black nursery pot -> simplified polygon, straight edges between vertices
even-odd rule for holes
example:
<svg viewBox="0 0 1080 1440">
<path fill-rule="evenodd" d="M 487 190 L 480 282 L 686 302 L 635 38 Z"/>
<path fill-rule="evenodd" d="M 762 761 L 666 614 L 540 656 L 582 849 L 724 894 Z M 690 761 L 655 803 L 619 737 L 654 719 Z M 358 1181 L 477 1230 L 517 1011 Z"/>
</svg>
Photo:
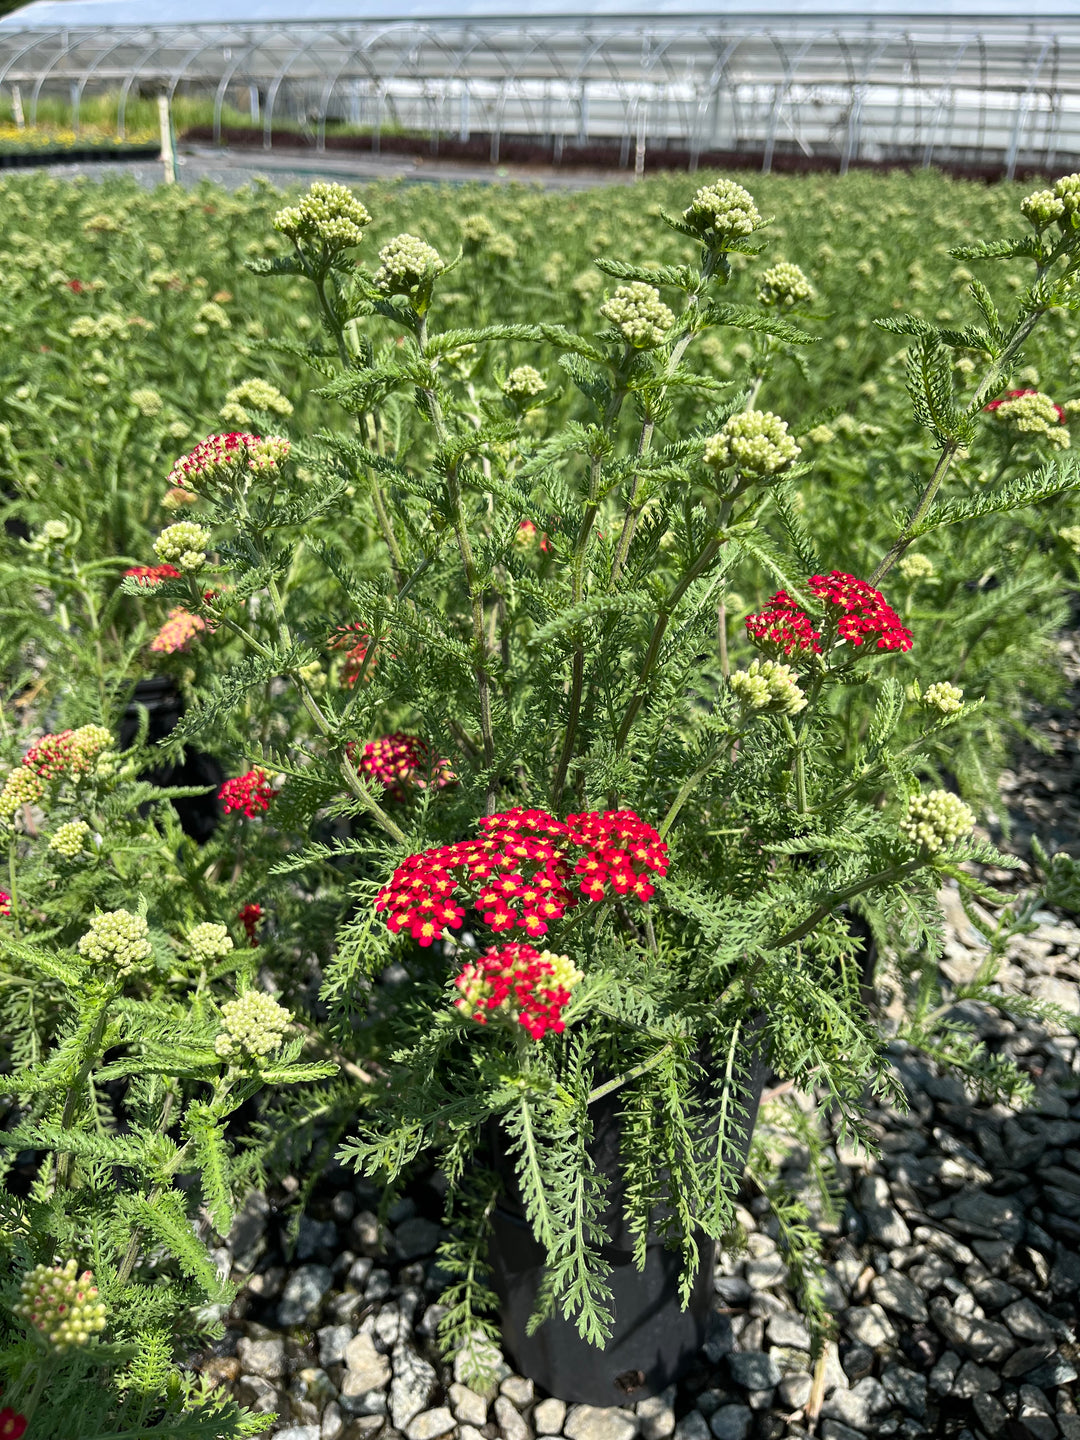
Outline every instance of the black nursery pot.
<svg viewBox="0 0 1080 1440">
<path fill-rule="evenodd" d="M 503 1346 L 520 1372 L 557 1399 L 603 1407 L 630 1404 L 661 1392 L 688 1368 L 704 1344 L 713 1290 L 712 1243 L 699 1236 L 703 1257 L 687 1309 L 682 1308 L 679 1295 L 680 1256 L 654 1236 L 648 1244 L 644 1269 L 639 1272 L 633 1261 L 633 1242 L 623 1220 L 623 1185 L 619 1156 L 619 1096 L 613 1093 L 592 1107 L 593 1137 L 588 1150 L 609 1183 L 609 1203 L 603 1219 L 608 1237 L 600 1252 L 611 1267 L 608 1279 L 613 1298 L 613 1335 L 603 1351 L 581 1338 L 575 1325 L 556 1312 L 531 1336 L 526 1333 L 543 1275 L 544 1253 L 527 1222 L 501 1128 L 492 1127 L 493 1162 L 503 1181 L 503 1196 L 492 1213 L 490 1256 L 494 1288 L 500 1300 Z M 764 1084 L 770 1072 L 764 1055 L 758 1049 L 739 1095 L 746 1119 L 727 1152 L 730 1165 L 741 1167 L 746 1161 Z M 710 1136 L 702 1137 L 703 1150 L 710 1145 Z"/>
<path fill-rule="evenodd" d="M 186 750 L 182 762 L 159 765 L 142 773 L 139 778 L 158 786 L 209 787 L 206 795 L 178 798 L 172 802 L 184 832 L 202 845 L 209 839 L 219 823 L 220 813 L 216 792 L 225 778 L 222 768 L 214 758 L 199 751 Z M 148 711 L 148 743 L 160 743 L 173 731 L 184 712 L 183 698 L 172 677 L 154 677 L 138 681 L 120 723 L 120 742 L 122 747 L 130 746 L 137 735 L 140 706 Z"/>
</svg>

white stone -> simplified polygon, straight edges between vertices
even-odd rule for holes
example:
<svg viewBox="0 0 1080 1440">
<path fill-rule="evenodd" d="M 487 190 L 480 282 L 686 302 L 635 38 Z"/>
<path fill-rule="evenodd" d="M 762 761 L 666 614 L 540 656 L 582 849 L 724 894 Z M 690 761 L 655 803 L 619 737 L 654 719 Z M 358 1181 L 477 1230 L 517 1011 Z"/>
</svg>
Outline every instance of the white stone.
<svg viewBox="0 0 1080 1440">
<path fill-rule="evenodd" d="M 553 1397 L 539 1403 L 534 1409 L 532 1419 L 538 1435 L 559 1435 L 562 1431 L 567 1409 L 566 1403 Z"/>
<path fill-rule="evenodd" d="M 406 1429 L 407 1440 L 434 1440 L 438 1437 L 447 1434 L 455 1428 L 455 1421 L 449 1409 L 444 1406 L 435 1409 L 422 1412 L 413 1418 Z"/>
<path fill-rule="evenodd" d="M 580 1404 L 572 1407 L 564 1423 L 563 1432 L 571 1440 L 632 1440 L 637 1431 L 637 1421 L 634 1415 L 617 1407 L 596 1407 Z"/>
<path fill-rule="evenodd" d="M 480 1427 L 487 1423 L 488 1401 L 465 1385 L 455 1382 L 449 1388 L 449 1400 L 456 1420 Z"/>
</svg>

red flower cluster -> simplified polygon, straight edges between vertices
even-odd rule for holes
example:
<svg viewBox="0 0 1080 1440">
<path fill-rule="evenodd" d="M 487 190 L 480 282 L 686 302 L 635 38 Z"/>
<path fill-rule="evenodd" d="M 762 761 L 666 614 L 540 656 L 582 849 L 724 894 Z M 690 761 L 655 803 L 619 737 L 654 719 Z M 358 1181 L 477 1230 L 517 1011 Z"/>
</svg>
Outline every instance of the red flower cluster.
<svg viewBox="0 0 1080 1440">
<path fill-rule="evenodd" d="M 133 578 L 142 586 L 149 588 L 157 585 L 165 580 L 180 577 L 181 572 L 170 564 L 165 563 L 157 566 L 139 566 L 131 567 L 124 572 L 124 578 Z"/>
<path fill-rule="evenodd" d="M 352 622 L 338 628 L 329 639 L 330 648 L 337 650 L 347 650 L 341 669 L 341 683 L 350 689 L 354 686 L 363 669 L 371 642 L 370 637 L 359 622 Z M 366 678 L 370 678 L 370 672 L 377 660 L 377 656 L 373 655 L 367 669 Z"/>
<path fill-rule="evenodd" d="M 74 753 L 72 729 L 54 734 L 46 734 L 26 751 L 22 764 L 43 779 L 56 779 L 65 773 L 71 764 Z"/>
<path fill-rule="evenodd" d="M 834 569 L 829 575 L 813 575 L 807 582 L 808 589 L 823 602 L 840 638 L 855 647 L 874 640 L 877 649 L 907 652 L 912 646 L 912 635 L 880 592 L 866 582 Z M 782 589 L 771 598 L 765 610 L 747 617 L 745 623 L 748 637 L 763 650 L 779 652 L 789 657 L 795 652 L 822 653 L 822 631 L 816 628 L 811 617 Z"/>
<path fill-rule="evenodd" d="M 0 1412 L 0 1440 L 20 1440 L 27 1428 L 28 1422 L 24 1416 L 10 1407 L 4 1407 Z"/>
<path fill-rule="evenodd" d="M 438 789 L 453 783 L 455 778 L 448 760 L 434 760 L 430 748 L 422 739 L 400 732 L 396 732 L 365 744 L 359 755 L 355 744 L 351 743 L 345 748 L 363 775 L 382 784 L 393 799 L 403 800 L 410 787 L 424 789 L 431 785 Z"/>
<path fill-rule="evenodd" d="M 376 898 L 376 910 L 387 911 L 388 928 L 395 933 L 406 929 L 421 946 L 431 945 L 445 927 L 461 928 L 466 908 L 455 900 L 455 892 L 466 890 L 460 899 L 479 908 L 485 923 L 498 933 L 516 926 L 537 937 L 579 902 L 570 889 L 573 846 L 586 851 L 574 862 L 573 873 L 582 877 L 579 890 L 586 899 L 604 899 L 609 883 L 613 891 L 646 900 L 654 893 L 646 872 L 667 873 L 667 847 L 654 829 L 630 811 L 576 815 L 562 823 L 543 810 L 518 809 L 481 819 L 481 838 L 438 847 L 407 858 Z"/>
<path fill-rule="evenodd" d="M 1036 389 L 1030 387 L 1011 390 L 1003 397 L 993 400 L 983 407 L 985 412 L 993 412 L 1012 401 L 1025 396 L 1039 393 Z M 1063 424 L 1067 422 L 1067 415 L 1062 407 L 1055 404 L 1054 408 L 1057 414 L 1059 421 Z"/>
<path fill-rule="evenodd" d="M 250 818 L 267 811 L 277 792 L 269 784 L 265 773 L 260 767 L 225 782 L 219 789 L 218 798 L 222 801 L 225 814 L 240 810 Z"/>
<path fill-rule="evenodd" d="M 540 1040 L 548 1030 L 560 1034 L 566 1027 L 561 1015 L 571 996 L 570 986 L 562 982 L 581 978 L 565 958 L 539 952 L 527 944 L 512 943 L 501 947 L 493 947 L 474 960 L 466 963 L 454 982 L 461 994 L 454 1004 L 478 1024 L 486 1025 L 489 1012 L 503 1011 L 521 1024 L 533 1040 Z"/>
<path fill-rule="evenodd" d="M 11 913 L 11 904 L 10 895 L 0 889 L 0 917 L 8 917 Z"/>
<path fill-rule="evenodd" d="M 531 549 L 536 543 L 542 553 L 550 552 L 551 546 L 547 534 L 538 532 L 537 528 L 534 522 L 528 519 L 522 519 L 519 524 L 514 541 L 515 545 L 522 550 Z"/>
<path fill-rule="evenodd" d="M 65 282 L 68 289 L 77 294 L 83 292 L 87 287 L 81 280 L 73 279 Z"/>
<path fill-rule="evenodd" d="M 250 433 L 231 432 L 223 435 L 210 435 L 189 453 L 177 460 L 168 478 L 169 486 L 197 490 L 200 484 L 244 470 L 257 474 L 275 471 L 288 456 L 292 447 L 286 438 L 274 436 L 261 437 Z"/>
<path fill-rule="evenodd" d="M 257 946 L 256 930 L 262 918 L 262 907 L 256 903 L 249 903 L 242 907 L 237 916 L 244 928 L 252 947 Z"/>
</svg>

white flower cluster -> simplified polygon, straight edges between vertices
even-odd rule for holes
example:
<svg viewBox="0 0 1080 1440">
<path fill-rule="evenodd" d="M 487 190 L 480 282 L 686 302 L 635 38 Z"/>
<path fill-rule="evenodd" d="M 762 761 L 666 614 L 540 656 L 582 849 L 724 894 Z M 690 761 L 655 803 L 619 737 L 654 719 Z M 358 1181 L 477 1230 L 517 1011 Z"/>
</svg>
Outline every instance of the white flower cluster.
<svg viewBox="0 0 1080 1440">
<path fill-rule="evenodd" d="M 662 344 L 675 319 L 674 314 L 662 301 L 658 290 L 644 282 L 636 281 L 617 288 L 611 298 L 600 307 L 600 313 L 619 329 L 627 343 L 636 349 L 652 349 Z"/>
<path fill-rule="evenodd" d="M 379 252 L 380 267 L 374 278 L 376 286 L 387 294 L 409 294 L 425 280 L 441 273 L 445 266 L 437 250 L 419 237 L 404 232 L 390 240 Z"/>
<path fill-rule="evenodd" d="M 802 451 L 788 431 L 787 423 L 771 412 L 750 410 L 731 416 L 720 432 L 706 440 L 703 456 L 705 463 L 716 468 L 734 466 L 745 475 L 761 477 L 771 476 L 789 467 Z"/>
<path fill-rule="evenodd" d="M 1034 192 L 1023 199 L 1020 205 L 1021 212 L 1037 230 L 1042 230 L 1055 221 L 1060 221 L 1064 226 L 1069 218 L 1080 209 L 1080 173 L 1058 178 L 1053 188 Z"/>
<path fill-rule="evenodd" d="M 502 390 L 508 396 L 514 398 L 529 398 L 541 393 L 547 388 L 542 374 L 531 365 L 521 365 L 511 370 L 502 383 Z"/>
<path fill-rule="evenodd" d="M 744 187 L 731 180 L 721 179 L 713 184 L 699 188 L 683 216 L 685 223 L 706 241 L 722 241 L 749 235 L 761 225 L 761 217 L 752 196 Z"/>
<path fill-rule="evenodd" d="M 934 566 L 929 557 L 917 552 L 904 555 L 898 562 L 898 569 L 903 578 L 909 581 L 916 581 L 930 578 L 934 573 Z"/>
<path fill-rule="evenodd" d="M 297 205 L 284 208 L 274 216 L 273 227 L 295 241 L 318 241 L 330 250 L 340 250 L 361 244 L 364 229 L 372 219 L 366 208 L 347 186 L 338 183 L 317 181 L 312 184 L 308 192 Z"/>
<path fill-rule="evenodd" d="M 77 819 L 61 825 L 50 838 L 48 849 L 69 860 L 73 860 L 86 851 L 86 843 L 91 834 L 91 828 L 85 820 Z"/>
<path fill-rule="evenodd" d="M 781 261 L 767 269 L 762 276 L 758 299 L 762 304 L 780 307 L 789 307 L 811 299 L 814 292 L 809 280 L 799 266 L 791 262 Z"/>
<path fill-rule="evenodd" d="M 189 933 L 187 939 L 188 948 L 193 958 L 199 963 L 208 964 L 227 956 L 234 948 L 232 940 L 225 925 L 211 922 L 197 924 Z"/>
<path fill-rule="evenodd" d="M 996 417 L 1022 434 L 1040 434 L 1045 436 L 1058 448 L 1070 448 L 1070 435 L 1063 423 L 1057 406 L 1050 396 L 1042 392 L 1034 391 L 1005 399 L 995 410 Z"/>
<path fill-rule="evenodd" d="M 145 965 L 152 957 L 152 948 L 148 938 L 149 930 L 146 920 L 122 908 L 114 911 L 97 914 L 92 918 L 89 929 L 78 942 L 79 953 L 93 965 L 101 967 L 109 966 L 121 977 Z"/>
<path fill-rule="evenodd" d="M 975 823 L 975 813 L 957 796 L 940 788 L 926 793 L 920 793 L 910 797 L 899 827 L 901 832 L 912 844 L 933 855 L 950 847 L 970 833 Z"/>
<path fill-rule="evenodd" d="M 20 1301 L 13 1308 L 15 1314 L 35 1328 L 56 1348 L 86 1344 L 106 1327 L 107 1321 L 106 1307 L 99 1299 L 92 1272 L 88 1270 L 78 1274 L 76 1260 L 70 1259 L 63 1265 L 37 1265 L 25 1274 L 20 1286 Z"/>
<path fill-rule="evenodd" d="M 791 715 L 797 714 L 806 707 L 808 701 L 798 682 L 797 674 L 791 667 L 775 661 L 754 659 L 746 670 L 733 672 L 728 684 L 744 712 L 763 712 Z"/>
<path fill-rule="evenodd" d="M 934 710 L 943 715 L 958 714 L 963 707 L 963 690 L 947 681 L 940 681 L 929 685 L 922 698 L 922 703 L 928 709 Z"/>
<path fill-rule="evenodd" d="M 43 796 L 44 787 L 40 777 L 27 767 L 21 766 L 12 770 L 8 775 L 0 795 L 0 822 L 11 824 L 16 814 L 24 805 L 37 803 Z"/>
<path fill-rule="evenodd" d="M 224 404 L 219 412 L 220 418 L 227 423 L 245 426 L 252 422 L 247 406 L 258 411 L 284 416 L 292 415 L 294 408 L 290 400 L 273 385 L 260 378 L 253 378 L 233 387 L 227 392 Z"/>
<path fill-rule="evenodd" d="M 280 1047 L 286 1030 L 293 1017 L 291 1013 L 266 993 L 252 990 L 222 1005 L 223 1028 L 215 1040 L 215 1051 L 223 1059 L 232 1059 L 242 1052 L 254 1057 L 265 1057 Z"/>
<path fill-rule="evenodd" d="M 151 418 L 161 413 L 164 403 L 160 394 L 154 389 L 147 387 L 133 390 L 129 396 L 130 402 L 144 418 Z"/>
<path fill-rule="evenodd" d="M 163 530 L 154 543 L 154 551 L 161 561 L 178 566 L 183 571 L 193 573 L 201 569 L 206 563 L 206 551 L 210 547 L 212 539 L 210 531 L 195 522 L 182 521 L 174 524 Z"/>
</svg>

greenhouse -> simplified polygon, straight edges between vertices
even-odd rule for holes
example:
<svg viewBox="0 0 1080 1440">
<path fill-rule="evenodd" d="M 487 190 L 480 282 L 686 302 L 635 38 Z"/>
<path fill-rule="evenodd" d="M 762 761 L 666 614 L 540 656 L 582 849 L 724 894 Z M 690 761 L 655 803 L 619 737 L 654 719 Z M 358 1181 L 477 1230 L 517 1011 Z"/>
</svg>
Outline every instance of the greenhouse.
<svg viewBox="0 0 1080 1440">
<path fill-rule="evenodd" d="M 599 142 L 620 147 L 622 162 L 656 148 L 683 152 L 693 166 L 702 155 L 742 156 L 764 170 L 783 165 L 845 169 L 857 164 L 939 164 L 1016 171 L 1070 167 L 1080 156 L 1080 15 L 1070 0 L 1044 0 L 1028 15 L 994 0 L 976 6 L 915 0 L 901 10 L 890 0 L 857 6 L 780 3 L 742 7 L 701 0 L 662 5 L 594 0 L 570 12 L 563 0 L 531 4 L 524 20 L 496 0 L 418 0 L 386 7 L 364 0 L 200 4 L 168 0 L 149 8 L 135 0 L 38 0 L 0 21 L 0 96 L 16 95 L 31 124 L 44 97 L 69 103 L 77 130 L 80 106 L 90 97 L 116 94 L 116 131 L 122 139 L 132 96 L 197 97 L 212 105 L 214 141 L 220 141 L 236 110 L 260 128 L 267 149 L 283 126 L 298 127 L 316 149 L 326 148 L 328 128 L 351 126 L 377 149 L 383 137 L 404 132 L 438 143 L 489 140 L 492 160 L 512 137 L 541 143 L 557 161 L 566 150 Z"/>
</svg>

